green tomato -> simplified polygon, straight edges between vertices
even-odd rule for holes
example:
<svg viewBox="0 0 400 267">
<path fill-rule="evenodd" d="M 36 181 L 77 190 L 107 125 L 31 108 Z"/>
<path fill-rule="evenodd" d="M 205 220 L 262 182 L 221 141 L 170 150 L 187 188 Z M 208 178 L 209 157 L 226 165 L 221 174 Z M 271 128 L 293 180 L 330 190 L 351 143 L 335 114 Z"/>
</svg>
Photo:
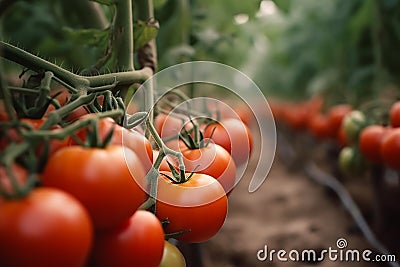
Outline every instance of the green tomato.
<svg viewBox="0 0 400 267">
<path fill-rule="evenodd" d="M 347 141 L 351 144 L 357 143 L 358 138 L 361 131 L 361 130 L 367 126 L 367 120 L 364 113 L 358 110 L 354 110 L 344 117 L 343 122 L 343 126 L 345 134 Z"/>
<path fill-rule="evenodd" d="M 366 166 L 365 161 L 357 147 L 344 147 L 340 152 L 338 162 L 339 160 L 339 167 L 342 172 L 346 174 L 360 174 L 364 170 Z"/>
<path fill-rule="evenodd" d="M 164 250 L 161 262 L 159 266 L 160 267 L 186 267 L 186 262 L 184 257 L 178 248 L 169 242 L 165 240 Z"/>
</svg>

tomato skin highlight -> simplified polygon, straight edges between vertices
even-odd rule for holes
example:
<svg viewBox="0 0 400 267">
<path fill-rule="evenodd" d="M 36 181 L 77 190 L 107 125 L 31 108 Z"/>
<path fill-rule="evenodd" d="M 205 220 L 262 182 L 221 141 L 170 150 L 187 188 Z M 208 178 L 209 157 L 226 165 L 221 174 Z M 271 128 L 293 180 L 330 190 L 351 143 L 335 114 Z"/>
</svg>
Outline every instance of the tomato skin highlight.
<svg viewBox="0 0 400 267">
<path fill-rule="evenodd" d="M 29 195 L 24 198 L 16 200 L 0 202 L 0 256 L 2 266 L 13 267 L 27 266 L 36 267 L 52 267 L 56 266 L 65 267 L 80 267 L 86 264 L 93 241 L 93 229 L 91 220 L 85 208 L 73 197 L 69 194 L 58 189 L 41 187 L 33 190 Z"/>
<path fill-rule="evenodd" d="M 96 236 L 95 243 L 92 253 L 91 262 L 93 267 L 133 266 L 158 267 L 162 259 L 164 248 L 164 234 L 162 226 L 160 222 L 156 216 L 150 212 L 142 210 L 137 210 L 132 217 L 118 227 L 103 232 L 99 232 Z"/>
<path fill-rule="evenodd" d="M 97 148 L 86 148 L 78 146 L 70 146 L 59 151 L 49 158 L 42 175 L 42 181 L 45 186 L 48 186 L 60 188 L 70 193 L 80 200 L 87 209 L 93 220 L 95 229 L 103 229 L 113 227 L 128 219 L 145 200 L 145 193 L 142 189 L 145 175 L 143 168 L 138 158 L 134 152 L 126 147 L 118 146 L 109 146 L 103 149 Z M 131 175 L 130 170 L 136 172 Z"/>
<path fill-rule="evenodd" d="M 228 204 L 228 200 L 224 190 L 220 183 L 211 176 L 204 174 L 194 173 L 189 181 L 179 184 L 173 183 L 167 178 L 162 175 L 159 177 L 158 192 L 156 207 L 157 212 L 156 215 L 160 220 L 168 219 L 169 223 L 165 228 L 166 233 L 173 233 L 186 230 L 187 232 L 174 238 L 182 241 L 195 243 L 199 242 L 203 242 L 213 237 L 219 230 L 222 226 L 227 215 Z M 162 172 L 170 176 L 173 174 L 166 172 Z"/>
</svg>

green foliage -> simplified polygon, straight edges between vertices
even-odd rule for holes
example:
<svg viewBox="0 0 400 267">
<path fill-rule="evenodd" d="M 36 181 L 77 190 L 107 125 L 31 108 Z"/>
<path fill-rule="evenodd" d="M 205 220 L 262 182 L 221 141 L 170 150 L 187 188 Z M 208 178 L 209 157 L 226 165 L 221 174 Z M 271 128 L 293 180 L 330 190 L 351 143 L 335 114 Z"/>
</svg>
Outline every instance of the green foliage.
<svg viewBox="0 0 400 267">
<path fill-rule="evenodd" d="M 137 21 L 133 24 L 134 34 L 134 45 L 136 50 L 142 47 L 151 40 L 155 38 L 157 34 L 159 26 L 157 21 L 153 19 L 150 20 L 145 22 L 143 21 Z"/>
</svg>

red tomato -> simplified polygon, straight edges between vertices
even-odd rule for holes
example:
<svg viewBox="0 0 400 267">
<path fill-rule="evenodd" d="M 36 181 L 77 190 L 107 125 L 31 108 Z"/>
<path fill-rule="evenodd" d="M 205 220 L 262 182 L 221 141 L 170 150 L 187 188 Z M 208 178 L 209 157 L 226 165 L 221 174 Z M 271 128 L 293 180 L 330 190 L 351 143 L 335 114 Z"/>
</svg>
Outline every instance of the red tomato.
<svg viewBox="0 0 400 267">
<path fill-rule="evenodd" d="M 390 123 L 392 127 L 400 127 L 400 101 L 396 101 L 391 107 L 389 113 Z"/>
<path fill-rule="evenodd" d="M 247 163 L 251 154 L 253 144 L 252 139 L 252 135 L 248 127 L 241 121 L 237 119 L 231 119 L 227 118 L 229 119 L 224 119 L 217 123 L 209 125 L 205 130 L 204 135 L 205 138 L 210 138 L 217 144 L 221 146 L 227 150 L 231 155 L 237 165 Z"/>
<path fill-rule="evenodd" d="M 344 129 L 344 124 L 342 123 L 337 134 L 337 141 L 340 147 L 342 148 L 348 145 L 347 137 Z"/>
<path fill-rule="evenodd" d="M 58 189 L 41 187 L 33 190 L 27 197 L 22 199 L 0 202 L 0 251 L 1 265 L 9 267 L 29 266 L 34 267 L 52 267 L 57 266 L 74 267 L 80 267 L 86 264 L 92 244 L 93 232 L 92 224 L 85 208 L 74 197 Z"/>
<path fill-rule="evenodd" d="M 162 259 L 164 248 L 164 234 L 162 226 L 160 222 L 156 216 L 150 212 L 142 210 L 137 210 L 131 218 L 118 227 L 102 232 L 98 233 L 95 239 L 95 244 L 92 253 L 91 262 L 93 267 L 110 266 L 135 266 L 158 267 Z"/>
<path fill-rule="evenodd" d="M 309 129 L 313 136 L 319 139 L 326 139 L 330 137 L 331 135 L 328 119 L 326 115 L 319 113 L 314 116 L 310 118 L 309 125 Z"/>
<path fill-rule="evenodd" d="M 210 140 L 210 142 L 207 146 L 195 149 L 188 148 L 182 140 L 175 140 L 175 139 L 166 143 L 167 146 L 174 150 L 182 153 L 186 173 L 194 171 L 198 173 L 202 173 L 207 174 L 218 180 L 224 188 L 227 193 L 231 191 L 235 185 L 236 173 L 236 165 L 230 154 L 222 146 L 215 144 Z M 177 157 L 167 155 L 163 160 L 160 166 L 160 171 L 170 171 L 167 160 L 175 167 L 179 166 Z M 155 158 L 159 155 L 157 150 Z"/>
<path fill-rule="evenodd" d="M 203 242 L 214 236 L 222 226 L 226 218 L 228 205 L 228 200 L 224 190 L 220 183 L 211 176 L 204 174 L 195 173 L 188 182 L 180 183 L 174 183 L 169 179 L 161 175 L 159 179 L 158 188 L 158 193 L 156 206 L 157 216 L 160 220 L 168 219 L 169 223 L 165 228 L 166 233 L 173 233 L 181 231 L 189 231 L 175 238 L 185 242 Z M 171 173 L 164 172 L 170 176 Z"/>
<path fill-rule="evenodd" d="M 70 146 L 59 151 L 49 158 L 44 170 L 42 177 L 42 181 L 45 186 L 48 186 L 60 188 L 70 193 L 80 200 L 87 209 L 93 220 L 96 229 L 103 229 L 113 227 L 128 219 L 145 200 L 145 192 L 141 189 L 144 185 L 144 178 L 145 174 L 142 166 L 136 154 L 129 149 L 121 146 L 109 146 L 103 149 L 97 148 L 86 148 L 78 146 Z"/>
<path fill-rule="evenodd" d="M 341 126 L 344 117 L 352 111 L 352 107 L 350 105 L 344 104 L 340 104 L 342 105 L 337 105 L 330 108 L 327 115 L 328 117 L 328 122 L 330 126 L 330 130 L 331 134 L 332 137 L 336 138 Z"/>
<path fill-rule="evenodd" d="M 152 166 L 153 157 L 153 153 L 151 144 L 149 140 L 142 134 L 134 130 L 129 130 L 119 125 L 111 118 L 105 118 L 98 121 L 98 133 L 100 140 L 104 140 L 108 133 L 114 128 L 113 136 L 109 144 L 116 145 L 122 145 L 134 151 L 138 157 L 143 166 L 146 173 L 149 171 Z M 92 128 L 90 127 L 79 130 L 76 134 L 82 141 L 86 141 L 86 130 Z M 86 118 L 89 116 L 97 116 L 94 114 L 89 114 L 82 117 L 82 119 Z M 75 141 L 71 143 L 76 144 Z"/>
<path fill-rule="evenodd" d="M 400 128 L 395 128 L 393 129 L 388 131 L 383 138 L 381 142 L 380 152 L 384 163 L 389 167 L 396 170 L 400 170 Z"/>
<path fill-rule="evenodd" d="M 175 135 L 178 135 L 182 128 L 183 128 L 184 122 L 180 119 L 171 115 L 163 114 L 165 113 L 160 113 L 155 117 L 154 124 L 155 128 L 160 136 L 163 138 L 168 137 Z"/>
<path fill-rule="evenodd" d="M 383 126 L 379 125 L 370 125 L 363 129 L 360 134 L 359 139 L 359 147 L 361 152 L 365 158 L 374 163 L 382 163 L 382 157 L 380 151 L 381 143 L 384 137 L 387 132 L 387 128 Z"/>
</svg>

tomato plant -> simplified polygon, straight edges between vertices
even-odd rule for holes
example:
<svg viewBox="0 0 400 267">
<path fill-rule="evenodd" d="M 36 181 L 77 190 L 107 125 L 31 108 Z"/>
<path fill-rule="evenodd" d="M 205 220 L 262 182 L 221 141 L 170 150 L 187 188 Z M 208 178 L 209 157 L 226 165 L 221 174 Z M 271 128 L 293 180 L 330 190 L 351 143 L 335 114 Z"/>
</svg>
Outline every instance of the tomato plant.
<svg viewBox="0 0 400 267">
<path fill-rule="evenodd" d="M 0 166 L 0 187 L 6 194 L 10 195 L 14 195 L 17 193 L 11 180 L 12 179 L 8 174 L 5 169 L 4 166 Z M 26 169 L 15 163 L 11 165 L 10 170 L 13 174 L 16 180 L 17 185 L 15 185 L 19 188 L 25 187 L 24 186 L 27 180 L 28 173 Z"/>
<path fill-rule="evenodd" d="M 87 209 L 93 220 L 96 229 L 101 229 L 113 227 L 128 219 L 142 203 L 145 199 L 145 194 L 141 186 L 144 186 L 144 178 L 145 174 L 143 168 L 139 159 L 134 152 L 121 146 L 113 146 L 112 145 L 103 149 L 99 148 L 86 148 L 78 146 L 73 146 L 67 147 L 50 157 L 41 177 L 42 183 L 46 186 L 50 186 L 60 188 L 70 193 L 80 200 Z M 130 170 L 135 170 L 134 174 L 130 174 Z"/>
<path fill-rule="evenodd" d="M 135 266 L 158 267 L 163 256 L 164 246 L 164 234 L 162 226 L 160 222 L 155 215 L 148 211 L 138 210 L 133 214 L 131 218 L 121 224 L 121 225 L 107 231 L 100 232 L 96 235 L 94 247 L 92 253 L 91 260 L 92 266 L 96 267 L 105 266 Z"/>
<path fill-rule="evenodd" d="M 160 264 L 159 267 L 186 267 L 186 262 L 184 257 L 178 248 L 174 245 L 167 241 L 165 241 L 165 244 L 162 259 Z"/>
<path fill-rule="evenodd" d="M 165 228 L 166 233 L 170 234 L 184 231 L 181 235 L 178 235 L 174 238 L 187 242 L 203 242 L 214 236 L 222 226 L 227 215 L 228 201 L 227 197 L 223 188 L 213 177 L 205 174 L 194 173 L 188 181 L 181 183 L 177 183 L 173 182 L 168 178 L 162 175 L 159 177 L 158 190 L 158 195 L 156 205 L 157 217 L 161 220 L 168 220 L 168 224 Z M 172 175 L 166 172 L 163 174 Z"/>
<path fill-rule="evenodd" d="M 87 261 L 92 244 L 93 234 L 93 229 L 91 220 L 85 208 L 74 197 L 58 189 L 42 187 L 35 189 L 28 195 L 24 198 L 15 200 L 3 201 L 0 205 L 0 252 L 1 264 L 4 266 L 10 266 L 55 267 L 53 266 L 77 267 L 84 266 Z"/>
</svg>

